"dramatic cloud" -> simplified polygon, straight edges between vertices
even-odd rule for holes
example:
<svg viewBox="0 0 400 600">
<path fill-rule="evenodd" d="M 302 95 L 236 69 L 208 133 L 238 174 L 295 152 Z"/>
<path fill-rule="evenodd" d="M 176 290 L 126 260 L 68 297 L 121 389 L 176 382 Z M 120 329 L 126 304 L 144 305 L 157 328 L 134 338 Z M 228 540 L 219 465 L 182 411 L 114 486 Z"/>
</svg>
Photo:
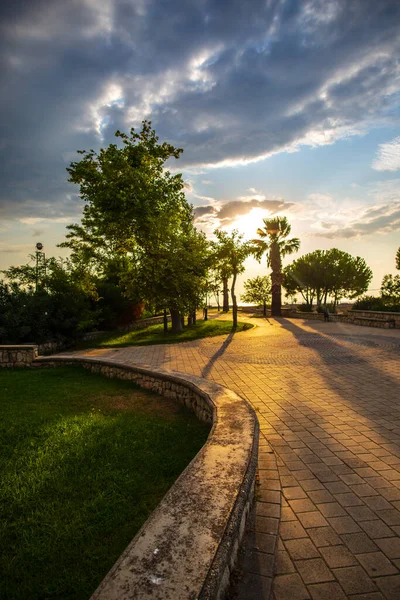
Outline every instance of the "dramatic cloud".
<svg viewBox="0 0 400 600">
<path fill-rule="evenodd" d="M 342 238 L 347 239 L 364 236 L 371 234 L 385 234 L 393 232 L 400 231 L 400 199 L 387 204 L 363 211 L 357 218 L 353 218 L 346 226 L 338 227 L 336 223 L 321 223 L 322 226 L 330 231 L 315 233 L 316 237 L 321 237 L 331 239 L 337 239 Z"/>
<path fill-rule="evenodd" d="M 379 145 L 379 150 L 377 156 L 372 165 L 373 168 L 379 171 L 395 171 L 400 169 L 400 136 L 390 142 Z"/>
<path fill-rule="evenodd" d="M 287 212 L 291 207 L 296 206 L 292 203 L 287 203 L 282 200 L 260 200 L 256 199 L 246 200 L 241 200 L 237 200 L 219 203 L 219 206 L 209 205 L 196 207 L 194 210 L 195 215 L 195 219 L 202 223 L 209 223 L 216 227 L 227 226 L 231 224 L 240 217 L 247 215 L 255 208 L 261 209 L 267 211 L 272 215 L 283 211 Z M 207 220 L 203 218 L 207 216 Z"/>
<path fill-rule="evenodd" d="M 206 166 L 245 164 L 282 151 L 294 151 L 304 144 L 315 146 L 329 144 L 342 137 L 363 133 L 376 124 L 391 124 L 395 118 L 399 87 L 400 4 L 391 0 L 339 0 L 328 2 L 321 0 L 234 0 L 228 4 L 219 0 L 190 1 L 182 0 L 80 0 L 72 3 L 61 0 L 20 0 L 11 4 L 3 3 L 0 28 L 1 72 L 1 115 L 0 144 L 2 167 L 0 200 L 2 218 L 69 216 L 78 212 L 79 203 L 66 179 L 65 168 L 77 149 L 97 148 L 112 141 L 115 130 L 138 126 L 143 118 L 151 118 L 159 136 L 185 149 L 180 165 L 200 170 Z"/>
</svg>

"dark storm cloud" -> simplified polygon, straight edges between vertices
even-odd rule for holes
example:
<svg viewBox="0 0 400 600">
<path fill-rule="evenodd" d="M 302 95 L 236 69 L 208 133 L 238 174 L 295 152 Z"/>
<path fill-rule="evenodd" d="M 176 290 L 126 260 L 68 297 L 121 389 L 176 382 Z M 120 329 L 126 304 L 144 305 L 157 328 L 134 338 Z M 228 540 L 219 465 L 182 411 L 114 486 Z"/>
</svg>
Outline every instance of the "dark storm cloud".
<svg viewBox="0 0 400 600">
<path fill-rule="evenodd" d="M 1 105 L 0 145 L 2 168 L 0 199 L 2 218 L 79 215 L 80 205 L 66 179 L 66 157 L 79 148 L 97 148 L 112 141 L 115 130 L 137 126 L 144 117 L 151 117 L 159 136 L 185 148 L 181 166 L 252 160 L 303 143 L 314 144 L 329 143 L 341 136 L 363 130 L 383 118 L 390 120 L 396 96 L 396 58 L 399 48 L 400 3 L 389 0 L 340 0 L 329 2 L 322 0 L 235 0 L 228 3 L 220 0 L 74 0 L 21 0 L 3 5 L 0 25 Z"/>
</svg>

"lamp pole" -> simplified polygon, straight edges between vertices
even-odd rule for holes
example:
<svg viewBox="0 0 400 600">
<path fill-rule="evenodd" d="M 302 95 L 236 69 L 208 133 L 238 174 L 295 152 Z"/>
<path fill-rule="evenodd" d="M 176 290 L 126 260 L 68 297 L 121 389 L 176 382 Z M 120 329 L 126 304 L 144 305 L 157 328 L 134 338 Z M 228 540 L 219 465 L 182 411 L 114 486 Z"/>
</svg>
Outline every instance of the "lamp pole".
<svg viewBox="0 0 400 600">
<path fill-rule="evenodd" d="M 35 292 L 37 292 L 39 279 L 39 261 L 43 261 L 45 265 L 45 254 L 42 252 L 43 248 L 43 244 L 39 242 L 38 242 L 35 247 L 36 247 L 36 259 L 35 288 Z"/>
</svg>

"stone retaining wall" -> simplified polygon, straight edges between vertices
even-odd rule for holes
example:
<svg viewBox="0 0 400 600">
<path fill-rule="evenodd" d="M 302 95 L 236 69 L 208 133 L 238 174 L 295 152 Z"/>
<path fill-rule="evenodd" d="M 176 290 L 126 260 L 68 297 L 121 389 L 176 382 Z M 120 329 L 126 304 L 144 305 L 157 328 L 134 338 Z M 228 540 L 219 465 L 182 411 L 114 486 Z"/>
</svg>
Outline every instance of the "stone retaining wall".
<svg viewBox="0 0 400 600">
<path fill-rule="evenodd" d="M 94 372 L 100 372 L 106 376 L 131 380 L 140 386 L 175 399 L 195 412 L 199 419 L 213 424 L 206 444 L 180 476 L 94 593 L 91 600 L 201 600 L 222 599 L 226 593 L 254 496 L 259 428 L 255 412 L 246 401 L 230 390 L 207 380 L 186 374 L 127 365 L 105 359 L 66 355 L 59 357 L 43 357 L 36 360 L 33 366 L 40 367 L 78 363 Z"/>
<path fill-rule="evenodd" d="M 373 319 L 392 320 L 395 322 L 395 328 L 400 328 L 400 313 L 398 312 L 375 311 L 363 310 L 352 310 L 348 312 L 348 318 L 349 322 L 353 322 L 357 320 L 358 317 L 371 319 L 371 323 L 366 322 L 367 326 L 378 326 L 380 325 L 373 324 Z M 359 321 L 357 324 L 361 324 Z M 381 326 L 384 327 L 383 323 Z"/>
<path fill-rule="evenodd" d="M 0 367 L 22 367 L 31 366 L 32 362 L 38 357 L 38 345 L 2 345 L 0 348 Z"/>
</svg>

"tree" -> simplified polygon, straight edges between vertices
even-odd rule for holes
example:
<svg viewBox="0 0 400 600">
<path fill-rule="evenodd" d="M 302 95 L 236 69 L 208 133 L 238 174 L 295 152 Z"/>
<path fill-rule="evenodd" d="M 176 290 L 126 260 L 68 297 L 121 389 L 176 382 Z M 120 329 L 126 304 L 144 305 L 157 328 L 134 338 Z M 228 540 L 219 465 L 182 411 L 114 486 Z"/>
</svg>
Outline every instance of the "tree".
<svg viewBox="0 0 400 600">
<path fill-rule="evenodd" d="M 172 157 L 178 159 L 183 150 L 165 142 L 160 145 L 150 122 L 144 120 L 139 134 L 132 128 L 129 135 L 117 131 L 115 136 L 122 140 L 122 147 L 112 144 L 97 153 L 93 150 L 81 151 L 82 159 L 72 163 L 67 170 L 70 176 L 69 181 L 80 186 L 80 194 L 85 203 L 81 225 L 77 224 L 69 226 L 68 241 L 62 245 L 71 248 L 75 258 L 85 255 L 101 264 L 102 259 L 108 253 L 128 256 L 134 264 L 131 270 L 137 279 L 139 286 L 148 299 L 162 306 L 168 306 L 171 313 L 173 331 L 181 330 L 182 310 L 187 310 L 188 305 L 195 302 L 194 286 L 205 273 L 204 261 L 195 266 L 188 249 L 204 247 L 204 242 L 194 228 L 192 208 L 185 199 L 183 182 L 181 174 L 173 175 L 165 168 L 165 162 Z M 196 250 L 195 257 L 200 257 Z"/>
<path fill-rule="evenodd" d="M 263 314 L 265 318 L 266 316 L 267 303 L 270 301 L 271 295 L 271 281 L 269 276 L 256 276 L 255 278 L 246 280 L 244 283 L 245 293 L 241 295 L 241 300 L 249 303 L 253 303 L 259 306 L 263 306 Z"/>
<path fill-rule="evenodd" d="M 281 286 L 283 278 L 282 269 L 282 258 L 298 250 L 301 242 L 298 238 L 286 239 L 291 231 L 291 227 L 286 217 L 278 217 L 280 216 L 269 219 L 263 219 L 264 227 L 257 229 L 257 233 L 261 239 L 256 239 L 252 240 L 253 252 L 258 261 L 261 261 L 262 256 L 267 252 L 267 264 L 271 268 L 272 272 L 271 278 L 272 282 L 272 301 L 271 312 L 272 316 L 281 316 Z"/>
<path fill-rule="evenodd" d="M 317 305 L 326 304 L 328 297 L 332 298 L 334 310 L 341 297 L 356 298 L 366 291 L 372 278 L 372 271 L 366 264 L 365 260 L 360 257 L 354 257 L 343 251 L 334 248 L 330 250 L 317 250 L 299 258 L 285 268 L 283 284 L 288 294 L 292 295 L 297 292 L 301 293 L 308 309 L 312 311 L 313 301 L 317 300 Z"/>
<path fill-rule="evenodd" d="M 245 269 L 243 263 L 250 253 L 249 243 L 243 242 L 243 235 L 240 235 L 237 230 L 233 230 L 231 234 L 218 229 L 213 232 L 218 240 L 212 243 L 214 257 L 218 264 L 224 264 L 226 268 L 232 274 L 231 290 L 233 321 L 233 327 L 237 327 L 237 300 L 235 288 L 238 274 L 242 273 Z"/>
<path fill-rule="evenodd" d="M 43 342 L 56 339 L 74 338 L 77 334 L 88 330 L 98 323 L 99 314 L 95 307 L 97 292 L 92 282 L 87 280 L 84 272 L 76 271 L 69 259 L 57 259 L 53 257 L 44 259 L 40 275 L 40 285 L 36 286 L 37 275 L 36 266 L 29 264 L 10 268 L 3 272 L 8 282 L 0 282 L 0 343 Z M 31 256 L 32 262 L 36 258 Z"/>
<path fill-rule="evenodd" d="M 396 254 L 396 267 L 399 271 L 400 269 L 400 247 L 399 247 Z"/>
<path fill-rule="evenodd" d="M 394 275 L 388 274 L 383 277 L 381 288 L 381 295 L 386 301 L 390 301 L 394 304 L 400 302 L 400 275 Z"/>
</svg>

